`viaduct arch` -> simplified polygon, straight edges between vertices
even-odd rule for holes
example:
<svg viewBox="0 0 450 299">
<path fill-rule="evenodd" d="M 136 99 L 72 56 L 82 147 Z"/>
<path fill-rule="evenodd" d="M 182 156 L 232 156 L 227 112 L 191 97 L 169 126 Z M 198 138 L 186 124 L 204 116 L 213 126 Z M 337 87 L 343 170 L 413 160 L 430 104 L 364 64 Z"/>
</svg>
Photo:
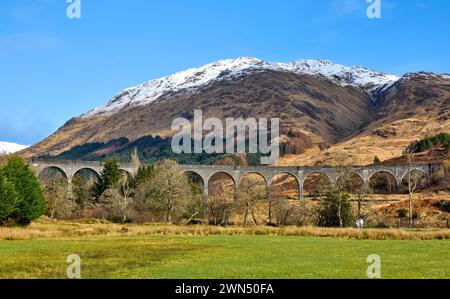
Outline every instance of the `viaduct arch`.
<svg viewBox="0 0 450 299">
<path fill-rule="evenodd" d="M 240 182 L 243 177 L 250 174 L 258 174 L 264 179 L 268 189 L 270 198 L 270 188 L 275 177 L 280 174 L 287 174 L 292 176 L 298 181 L 298 199 L 303 201 L 304 195 L 304 183 L 306 178 L 310 175 L 315 173 L 324 174 L 334 183 L 338 180 L 342 168 L 330 167 L 282 167 L 260 166 L 251 166 L 247 167 L 233 166 L 199 165 L 180 165 L 182 173 L 193 173 L 198 175 L 203 181 L 203 199 L 206 203 L 208 199 L 208 185 L 211 178 L 218 173 L 224 173 L 231 177 L 237 190 Z M 407 166 L 386 166 L 382 165 L 370 166 L 359 166 L 349 167 L 349 170 L 357 175 L 363 180 L 364 184 L 369 184 L 369 180 L 377 173 L 389 173 L 394 177 L 397 185 L 402 184 L 402 180 L 408 172 L 413 171 L 423 172 L 429 177 L 439 165 L 435 164 L 419 164 L 411 167 Z M 80 169 L 90 169 L 100 176 L 103 166 L 102 162 L 81 161 L 51 160 L 32 159 L 28 161 L 38 174 L 49 168 L 56 168 L 61 170 L 65 175 L 68 181 L 69 191 L 71 193 L 71 185 L 73 177 Z M 132 175 L 136 174 L 136 170 L 131 163 L 120 163 L 120 169 Z"/>
</svg>

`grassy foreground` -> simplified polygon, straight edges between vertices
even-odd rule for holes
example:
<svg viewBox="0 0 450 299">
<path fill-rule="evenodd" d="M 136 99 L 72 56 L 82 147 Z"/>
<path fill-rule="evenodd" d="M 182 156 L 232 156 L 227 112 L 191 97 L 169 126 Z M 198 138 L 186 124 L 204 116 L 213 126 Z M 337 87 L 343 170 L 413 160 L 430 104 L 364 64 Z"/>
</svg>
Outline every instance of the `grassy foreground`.
<svg viewBox="0 0 450 299">
<path fill-rule="evenodd" d="M 89 231 L 87 223 L 77 230 L 68 224 L 56 226 L 64 229 L 67 237 L 61 237 L 56 229 L 46 231 L 38 225 L 24 230 L 20 234 L 11 228 L 14 238 L 0 240 L 0 278 L 65 278 L 68 264 L 66 260 L 69 255 L 76 254 L 81 257 L 81 274 L 83 278 L 367 278 L 366 271 L 369 265 L 366 261 L 369 254 L 378 254 L 381 258 L 382 278 L 450 278 L 450 240 L 377 240 L 352 238 L 322 237 L 308 237 L 295 235 L 271 234 L 249 234 L 223 233 L 209 234 L 199 232 L 212 228 L 197 227 L 198 233 L 193 233 L 184 228 L 130 226 L 122 232 L 113 230 L 111 225 L 93 225 Z M 29 236 L 24 233 L 34 231 L 36 235 Z M 5 228 L 0 233 L 5 234 Z"/>
</svg>

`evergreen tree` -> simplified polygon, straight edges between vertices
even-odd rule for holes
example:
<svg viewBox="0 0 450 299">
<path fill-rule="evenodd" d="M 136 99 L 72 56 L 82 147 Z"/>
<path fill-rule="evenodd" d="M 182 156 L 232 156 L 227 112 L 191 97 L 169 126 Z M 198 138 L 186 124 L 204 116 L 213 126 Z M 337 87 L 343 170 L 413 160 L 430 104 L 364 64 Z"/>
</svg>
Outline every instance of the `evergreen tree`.
<svg viewBox="0 0 450 299">
<path fill-rule="evenodd" d="M 107 189 L 111 189 L 118 188 L 118 185 L 121 178 L 121 172 L 119 168 L 118 161 L 114 158 L 108 158 L 104 163 L 99 182 L 94 185 L 94 191 L 98 199 Z"/>
<path fill-rule="evenodd" d="M 8 160 L 6 165 L 2 170 L 4 175 L 10 183 L 14 185 L 15 190 L 18 196 L 18 203 L 15 223 L 22 225 L 27 225 L 32 221 L 38 218 L 44 214 L 46 210 L 46 202 L 40 185 L 34 173 L 28 166 L 23 159 L 17 157 L 13 157 Z"/>
<path fill-rule="evenodd" d="M 373 161 L 374 164 L 378 164 L 382 162 L 381 161 L 380 159 L 376 154 Z"/>
<path fill-rule="evenodd" d="M 84 208 L 92 204 L 93 204 L 93 196 L 90 189 L 88 185 L 83 179 L 82 175 L 78 173 L 73 177 L 72 181 L 73 195 L 75 199 L 75 201 L 80 208 Z"/>
<path fill-rule="evenodd" d="M 0 171 L 0 225 L 5 224 L 5 222 L 17 212 L 18 206 L 18 194 L 16 193 L 14 185 L 8 181 L 6 177 Z"/>
<path fill-rule="evenodd" d="M 146 182 L 154 176 L 156 171 L 155 170 L 155 166 L 153 165 L 149 166 L 145 166 L 139 167 L 139 168 L 133 180 L 132 181 L 132 186 L 135 187 L 142 183 Z"/>
<path fill-rule="evenodd" d="M 347 227 L 352 225 L 353 217 L 351 209 L 351 205 L 349 201 L 350 194 L 342 190 L 341 188 L 334 186 L 329 189 L 326 193 L 324 198 L 318 207 L 317 214 L 317 221 L 319 226 L 328 227 Z"/>
</svg>

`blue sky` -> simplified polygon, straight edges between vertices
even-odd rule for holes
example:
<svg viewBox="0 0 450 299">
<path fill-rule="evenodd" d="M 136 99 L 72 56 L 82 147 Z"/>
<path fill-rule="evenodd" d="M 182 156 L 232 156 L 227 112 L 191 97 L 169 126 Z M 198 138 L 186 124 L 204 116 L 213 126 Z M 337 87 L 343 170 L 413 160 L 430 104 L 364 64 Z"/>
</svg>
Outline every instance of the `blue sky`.
<svg viewBox="0 0 450 299">
<path fill-rule="evenodd" d="M 274 61 L 285 62 L 303 59 L 325 58 L 346 65 L 362 65 L 384 72 L 398 74 L 421 70 L 439 72 L 450 72 L 450 0 L 382 0 L 382 18 L 377 20 L 366 18 L 367 0 L 162 0 L 81 0 L 81 19 L 77 20 L 66 18 L 67 0 L 0 0 L 0 140 L 28 144 L 32 144 L 46 137 L 71 118 L 103 104 L 121 89 L 152 79 L 221 59 L 248 56 Z"/>
</svg>

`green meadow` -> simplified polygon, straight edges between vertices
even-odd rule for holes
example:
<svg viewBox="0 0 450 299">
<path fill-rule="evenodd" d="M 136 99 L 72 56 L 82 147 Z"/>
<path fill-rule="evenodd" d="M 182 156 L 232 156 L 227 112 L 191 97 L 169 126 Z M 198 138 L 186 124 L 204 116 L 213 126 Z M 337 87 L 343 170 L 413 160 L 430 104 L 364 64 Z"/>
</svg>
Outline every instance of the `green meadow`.
<svg viewBox="0 0 450 299">
<path fill-rule="evenodd" d="M 211 235 L 207 236 L 195 235 L 172 235 L 115 236 L 86 236 L 63 238 L 51 238 L 20 240 L 0 240 L 0 278 L 66 278 L 66 270 L 69 265 L 66 260 L 69 255 L 76 254 L 81 258 L 81 278 L 323 278 L 367 278 L 367 257 L 372 254 L 381 256 L 381 270 L 382 278 L 450 278 L 450 240 L 372 240 L 340 239 L 328 237 L 310 237 L 270 235 Z"/>
</svg>

